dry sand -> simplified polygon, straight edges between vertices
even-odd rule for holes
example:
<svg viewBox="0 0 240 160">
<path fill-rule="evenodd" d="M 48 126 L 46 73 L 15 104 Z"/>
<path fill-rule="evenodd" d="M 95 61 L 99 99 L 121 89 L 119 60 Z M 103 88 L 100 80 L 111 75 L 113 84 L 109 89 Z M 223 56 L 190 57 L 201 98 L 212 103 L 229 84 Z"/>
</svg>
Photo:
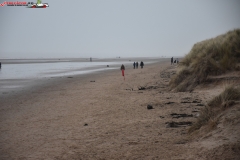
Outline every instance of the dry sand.
<svg viewBox="0 0 240 160">
<path fill-rule="evenodd" d="M 239 130 L 229 125 L 229 130 L 225 131 L 224 126 L 220 126 L 210 134 L 204 137 L 198 137 L 187 134 L 188 125 L 182 125 L 177 127 L 173 127 L 167 122 L 194 122 L 202 106 L 198 104 L 204 104 L 213 96 L 221 92 L 222 88 L 217 88 L 211 91 L 207 88 L 191 92 L 174 92 L 169 90 L 168 85 L 170 78 L 176 71 L 176 66 L 171 66 L 168 61 L 154 64 L 147 65 L 142 69 L 134 69 L 127 67 L 125 72 L 126 80 L 124 81 L 120 70 L 118 70 L 96 73 L 91 75 L 73 76 L 73 78 L 54 79 L 50 83 L 41 85 L 41 87 L 33 88 L 20 94 L 0 96 L 0 159 L 84 159 L 185 159 L 237 159 L 237 152 L 240 151 L 239 138 Z M 234 122 L 234 126 L 239 125 L 240 110 L 239 104 L 229 112 L 235 112 L 236 117 Z M 192 117 L 185 117 L 175 118 L 169 114 L 178 113 L 192 115 Z M 153 106 L 153 109 L 147 110 L 149 104 Z"/>
</svg>

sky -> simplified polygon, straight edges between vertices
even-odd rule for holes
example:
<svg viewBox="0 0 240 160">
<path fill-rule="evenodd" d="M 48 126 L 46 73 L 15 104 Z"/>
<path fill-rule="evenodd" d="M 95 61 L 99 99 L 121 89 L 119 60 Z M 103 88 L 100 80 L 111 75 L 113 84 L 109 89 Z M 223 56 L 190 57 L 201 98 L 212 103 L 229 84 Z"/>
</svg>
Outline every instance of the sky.
<svg viewBox="0 0 240 160">
<path fill-rule="evenodd" d="M 41 2 L 50 4 L 46 9 L 36 8 L 27 8 L 23 6 L 8 6 L 0 7 L 0 15 L 1 19 L 0 26 L 0 58 L 80 58 L 91 57 L 102 58 L 125 57 L 140 57 L 183 56 L 187 54 L 195 43 L 207 39 L 215 37 L 226 32 L 240 27 L 240 0 L 140 0 L 43 0 Z M 31 1 L 17 0 L 20 2 L 36 2 L 36 0 Z M 10 1 L 6 0 L 8 2 L 17 2 L 15 1 Z M 1 4 L 4 0 L 0 0 Z"/>
</svg>

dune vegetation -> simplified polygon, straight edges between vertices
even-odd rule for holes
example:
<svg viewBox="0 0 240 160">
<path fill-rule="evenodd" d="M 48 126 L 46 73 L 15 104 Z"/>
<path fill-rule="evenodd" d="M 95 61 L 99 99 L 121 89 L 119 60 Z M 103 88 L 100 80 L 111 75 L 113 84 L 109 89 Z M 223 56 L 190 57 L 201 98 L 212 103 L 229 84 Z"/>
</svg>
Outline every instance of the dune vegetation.
<svg viewBox="0 0 240 160">
<path fill-rule="evenodd" d="M 218 119 L 220 114 L 221 113 L 225 110 L 230 107 L 236 103 L 240 100 L 240 87 L 227 86 L 225 89 L 222 93 L 215 97 L 210 101 L 208 103 L 205 107 L 201 109 L 201 111 L 200 115 L 197 120 L 189 129 L 189 131 L 190 133 L 201 128 L 204 125 L 208 124 L 210 130 L 216 127 L 218 123 Z"/>
<path fill-rule="evenodd" d="M 170 86 L 177 91 L 189 91 L 198 85 L 203 83 L 207 80 L 208 76 L 220 75 L 229 71 L 233 71 L 240 70 L 240 29 L 235 29 L 217 37 L 199 42 L 194 45 L 189 53 L 181 60 L 180 65 L 181 69 L 179 71 L 176 76 L 171 79 Z"/>
</svg>

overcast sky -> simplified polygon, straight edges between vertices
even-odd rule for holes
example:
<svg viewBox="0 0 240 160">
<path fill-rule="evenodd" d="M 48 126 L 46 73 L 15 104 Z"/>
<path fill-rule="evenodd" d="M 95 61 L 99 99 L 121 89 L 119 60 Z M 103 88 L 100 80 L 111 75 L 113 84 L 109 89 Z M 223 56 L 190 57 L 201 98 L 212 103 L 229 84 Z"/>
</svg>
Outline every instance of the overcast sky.
<svg viewBox="0 0 240 160">
<path fill-rule="evenodd" d="M 183 56 L 189 52 L 194 43 L 225 33 L 230 30 L 240 27 L 240 0 L 137 0 L 42 0 L 43 3 L 48 3 L 50 7 L 43 9 L 32 9 L 21 6 L 8 6 L 0 7 L 0 15 L 1 19 L 0 26 L 0 58 L 45 58 L 96 57 L 100 58 L 109 57 L 140 57 Z M 1 4 L 5 0 L 0 0 Z"/>
</svg>

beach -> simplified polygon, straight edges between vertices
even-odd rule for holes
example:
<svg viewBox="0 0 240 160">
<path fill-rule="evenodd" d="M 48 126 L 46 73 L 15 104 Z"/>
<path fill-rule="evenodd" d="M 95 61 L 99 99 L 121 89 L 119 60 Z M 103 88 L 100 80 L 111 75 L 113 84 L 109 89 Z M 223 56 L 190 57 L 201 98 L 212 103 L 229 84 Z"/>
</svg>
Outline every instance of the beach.
<svg viewBox="0 0 240 160">
<path fill-rule="evenodd" d="M 197 104 L 204 104 L 214 95 L 218 94 L 223 88 L 216 88 L 213 93 L 204 88 L 197 92 L 175 92 L 170 90 L 168 86 L 170 79 L 176 72 L 177 65 L 170 65 L 170 61 L 166 59 L 166 61 L 145 65 L 144 68 L 133 69 L 132 65 L 126 66 L 125 75 L 125 82 L 121 74 L 120 65 L 118 70 L 99 71 L 93 74 L 83 75 L 75 75 L 71 77 L 57 78 L 50 79 L 48 83 L 40 83 L 23 91 L 12 94 L 2 94 L 0 98 L 0 159 L 113 159 L 205 159 L 208 154 L 201 155 L 201 153 L 214 148 L 214 144 L 222 142 L 224 138 L 220 138 L 216 141 L 202 144 L 195 141 L 190 143 L 191 139 L 187 133 L 189 126 L 187 122 L 193 122 L 196 118 L 202 106 Z M 193 116 L 174 118 L 173 114 L 184 113 Z M 170 123 L 174 121 L 179 123 L 179 127 L 172 127 Z M 234 134 L 231 141 L 239 141 L 239 136 Z M 147 109 L 147 105 L 151 105 L 154 109 Z"/>
</svg>

